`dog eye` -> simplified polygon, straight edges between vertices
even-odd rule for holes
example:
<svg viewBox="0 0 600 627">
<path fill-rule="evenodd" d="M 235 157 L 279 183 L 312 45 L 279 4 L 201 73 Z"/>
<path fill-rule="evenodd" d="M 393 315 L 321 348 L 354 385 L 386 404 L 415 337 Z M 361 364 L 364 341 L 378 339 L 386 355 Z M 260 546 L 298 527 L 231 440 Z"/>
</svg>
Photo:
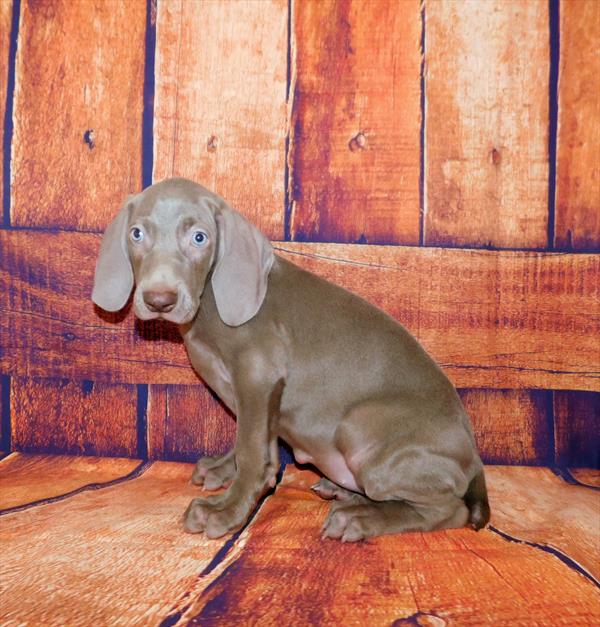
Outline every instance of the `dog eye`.
<svg viewBox="0 0 600 627">
<path fill-rule="evenodd" d="M 207 235 L 202 231 L 195 231 L 192 239 L 193 243 L 197 246 L 201 246 L 205 244 L 207 240 Z"/>
<path fill-rule="evenodd" d="M 140 242 L 144 239 L 144 235 L 141 229 L 137 227 L 133 227 L 130 232 L 131 239 L 136 242 Z"/>
</svg>

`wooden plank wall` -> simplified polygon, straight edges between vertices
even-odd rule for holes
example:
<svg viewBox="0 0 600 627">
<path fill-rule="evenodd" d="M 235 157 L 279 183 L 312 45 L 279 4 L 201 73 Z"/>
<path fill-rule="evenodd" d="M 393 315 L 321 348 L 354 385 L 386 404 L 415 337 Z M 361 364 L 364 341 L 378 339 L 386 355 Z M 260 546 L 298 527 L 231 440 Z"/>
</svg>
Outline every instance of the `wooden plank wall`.
<svg viewBox="0 0 600 627">
<path fill-rule="evenodd" d="M 15 58 L 11 153 L 3 157 L 10 160 L 10 205 L 5 214 L 6 226 L 34 229 L 100 230 L 104 228 L 126 195 L 141 188 L 141 124 L 143 103 L 144 59 L 146 2 L 142 0 L 115 3 L 58 1 L 54 2 L 13 2 L 13 10 L 19 10 L 17 49 Z M 11 382 L 11 448 L 22 450 L 135 456 L 137 451 L 136 387 L 131 385 L 94 386 L 93 382 L 67 383 L 63 381 L 14 377 Z M 36 230 L 28 231 L 29 246 L 36 248 Z M 32 269 L 45 275 L 51 286 L 52 278 L 42 266 Z"/>
<path fill-rule="evenodd" d="M 579 2 L 569 2 L 561 4 L 560 23 L 560 71 L 558 83 L 558 103 L 556 173 L 556 194 L 554 234 L 554 248 L 558 250 L 583 252 L 600 249 L 600 91 L 598 87 L 600 72 L 600 3 L 590 0 Z M 558 390 L 554 395 L 554 421 L 556 457 L 559 463 L 567 463 L 575 458 L 578 465 L 599 466 L 600 403 L 597 394 L 585 394 Z"/>
<path fill-rule="evenodd" d="M 521 1 L 506 3 L 502 0 L 474 1 L 465 4 L 449 2 L 430 3 L 426 10 L 426 105 L 427 111 L 425 167 L 427 171 L 423 241 L 425 245 L 532 249 L 547 248 L 548 196 L 548 152 L 549 86 L 548 3 Z M 547 419 L 549 396 L 521 390 L 502 390 L 468 389 L 462 391 L 463 401 L 476 422 L 477 432 L 490 434 L 484 440 L 490 445 L 485 451 L 490 461 L 501 459 L 493 447 L 510 448 L 514 461 L 543 463 L 551 446 L 552 433 Z"/>
<path fill-rule="evenodd" d="M 3 222 L 0 234 L 0 367 L 3 377 L 1 450 L 47 451 L 187 460 L 228 449 L 234 440 L 235 421 L 190 370 L 181 343 L 168 326 L 136 323 L 129 315 L 107 315 L 94 308 L 88 298 L 99 236 L 125 196 L 156 180 L 177 174 L 198 180 L 220 193 L 264 231 L 290 259 L 364 295 L 402 321 L 447 369 L 471 414 L 484 460 L 494 463 L 598 465 L 598 431 L 598 284 L 600 239 L 599 102 L 598 97 L 600 10 L 596 0 L 463 0 L 378 0 L 234 0 L 189 1 L 181 0 L 54 1 L 4 0 L 0 5 L 0 104 L 3 122 Z"/>
</svg>

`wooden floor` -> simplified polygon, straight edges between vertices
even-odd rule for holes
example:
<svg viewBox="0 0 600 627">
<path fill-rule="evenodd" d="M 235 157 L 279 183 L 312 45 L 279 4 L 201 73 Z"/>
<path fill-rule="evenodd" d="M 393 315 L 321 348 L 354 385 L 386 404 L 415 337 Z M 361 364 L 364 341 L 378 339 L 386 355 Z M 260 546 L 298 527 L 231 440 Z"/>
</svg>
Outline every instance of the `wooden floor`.
<svg viewBox="0 0 600 627">
<path fill-rule="evenodd" d="M 1 570 L 0 625 L 7 625 L 369 625 L 600 625 L 600 496 L 597 471 L 563 471 L 557 474 L 546 468 L 489 466 L 487 472 L 493 516 L 490 527 L 478 533 L 467 529 L 389 536 L 353 545 L 320 539 L 319 529 L 330 506 L 308 490 L 317 475 L 289 465 L 274 493 L 266 498 L 246 529 L 230 538 L 211 540 L 182 532 L 181 515 L 190 499 L 200 491 L 189 483 L 192 465 L 166 462 L 144 463 L 123 459 L 55 457 L 14 453 L 0 460 L 0 520 Z"/>
</svg>

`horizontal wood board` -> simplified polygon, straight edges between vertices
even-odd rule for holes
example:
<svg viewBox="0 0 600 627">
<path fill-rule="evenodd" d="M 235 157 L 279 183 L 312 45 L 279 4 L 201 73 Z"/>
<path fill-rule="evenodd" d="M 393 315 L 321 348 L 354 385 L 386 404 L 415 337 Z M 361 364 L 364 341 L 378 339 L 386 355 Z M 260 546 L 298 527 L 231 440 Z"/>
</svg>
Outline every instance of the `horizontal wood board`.
<svg viewBox="0 0 600 627">
<path fill-rule="evenodd" d="M 177 625 L 232 625 L 259 621 L 263 624 L 280 624 L 284 610 L 286 624 L 427 625 L 562 625 L 588 625 L 600 620 L 600 593 L 594 584 L 544 550 L 510 541 L 488 530 L 477 532 L 467 529 L 386 536 L 355 544 L 321 539 L 319 532 L 330 505 L 310 492 L 309 487 L 318 478 L 313 472 L 288 469 L 276 493 L 265 502 L 253 524 L 240 539 L 244 546 L 243 550 L 184 612 Z M 539 531 L 537 539 L 543 543 L 544 529 L 532 512 L 521 514 Z M 569 521 L 561 518 L 561 528 L 568 537 L 571 527 Z"/>
<path fill-rule="evenodd" d="M 522 624 L 587 625 L 600 621 L 600 593 L 590 580 L 543 548 L 551 543 L 549 533 L 561 532 L 561 547 L 567 551 L 590 535 L 589 515 L 585 514 L 598 493 L 552 480 L 543 469 L 495 468 L 488 474 L 493 512 L 502 512 L 501 504 L 515 487 L 526 506 L 516 512 L 521 526 L 533 539 L 529 546 L 486 529 L 478 533 L 465 529 L 387 536 L 355 544 L 320 539 L 319 529 L 330 505 L 308 489 L 318 477 L 313 472 L 288 467 L 274 495 L 268 497 L 250 526 L 213 561 L 225 540 L 207 540 L 204 536 L 183 533 L 180 513 L 192 496 L 201 493 L 187 482 L 192 465 L 156 462 L 139 477 L 107 488 L 85 492 L 56 503 L 4 516 L 0 520 L 0 538 L 6 550 L 0 569 L 4 588 L 3 619 L 9 622 L 53 625 L 103 623 L 182 625 L 186 624 L 281 623 L 283 608 L 288 624 L 442 625 Z M 564 499 L 563 487 L 568 495 L 573 488 L 572 516 L 563 516 L 551 527 L 536 512 L 553 508 Z M 514 511 L 493 521 L 498 527 L 515 519 Z M 539 492 L 530 496 L 521 484 L 540 485 Z M 532 499 L 537 509 L 527 506 Z"/>
<path fill-rule="evenodd" d="M 366 298 L 400 321 L 421 340 L 458 387 L 598 389 L 598 304 L 600 255 L 572 255 L 545 253 L 321 244 L 276 243 L 277 252 Z M 165 383 L 192 383 L 198 380 L 190 368 L 180 340 L 163 326 L 134 324 L 133 317 L 103 313 L 91 304 L 92 273 L 100 239 L 95 235 L 68 233 L 36 233 L 34 249 L 28 231 L 0 232 L 0 306 L 1 368 L 8 374 L 72 377 L 101 381 Z"/>
<path fill-rule="evenodd" d="M 91 484 L 102 484 L 124 477 L 134 470 L 141 462 L 135 459 L 102 457 L 28 454 L 14 452 L 0 461 L 0 510 L 11 508 L 62 495 Z"/>
<path fill-rule="evenodd" d="M 0 565 L 0 578 L 3 584 L 2 620 L 8 624 L 67 625 L 156 624 L 169 614 L 172 603 L 197 582 L 200 573 L 223 545 L 223 541 L 184 533 L 181 518 L 191 498 L 200 494 L 199 488 L 189 484 L 192 465 L 156 462 L 138 478 L 102 489 L 82 492 L 65 500 L 0 517 L 0 542 L 7 550 Z"/>
<path fill-rule="evenodd" d="M 557 549 L 573 560 L 600 581 L 600 493 L 578 486 L 572 485 L 557 476 L 548 468 L 535 467 L 529 468 L 514 466 L 487 466 L 486 471 L 493 525 L 505 533 L 524 541 L 532 542 Z"/>
</svg>

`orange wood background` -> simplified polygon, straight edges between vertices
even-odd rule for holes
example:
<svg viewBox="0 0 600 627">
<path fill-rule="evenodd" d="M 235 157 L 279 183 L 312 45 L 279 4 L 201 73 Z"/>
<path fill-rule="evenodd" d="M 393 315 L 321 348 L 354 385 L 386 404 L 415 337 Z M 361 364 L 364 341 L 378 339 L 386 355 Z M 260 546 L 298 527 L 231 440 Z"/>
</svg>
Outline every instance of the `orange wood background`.
<svg viewBox="0 0 600 627">
<path fill-rule="evenodd" d="M 221 194 L 262 229 L 290 259 L 358 292 L 395 316 L 417 336 L 448 372 L 472 417 L 484 462 L 598 466 L 600 397 L 599 267 L 600 263 L 600 4 L 594 0 L 290 0 L 0 0 L 0 112 L 3 138 L 2 221 L 0 232 L 0 371 L 2 378 L 0 449 L 185 460 L 228 449 L 234 440 L 235 422 L 192 372 L 180 341 L 170 327 L 136 322 L 130 312 L 111 316 L 94 308 L 89 298 L 100 235 L 125 195 L 170 175 L 194 178 Z"/>
</svg>

